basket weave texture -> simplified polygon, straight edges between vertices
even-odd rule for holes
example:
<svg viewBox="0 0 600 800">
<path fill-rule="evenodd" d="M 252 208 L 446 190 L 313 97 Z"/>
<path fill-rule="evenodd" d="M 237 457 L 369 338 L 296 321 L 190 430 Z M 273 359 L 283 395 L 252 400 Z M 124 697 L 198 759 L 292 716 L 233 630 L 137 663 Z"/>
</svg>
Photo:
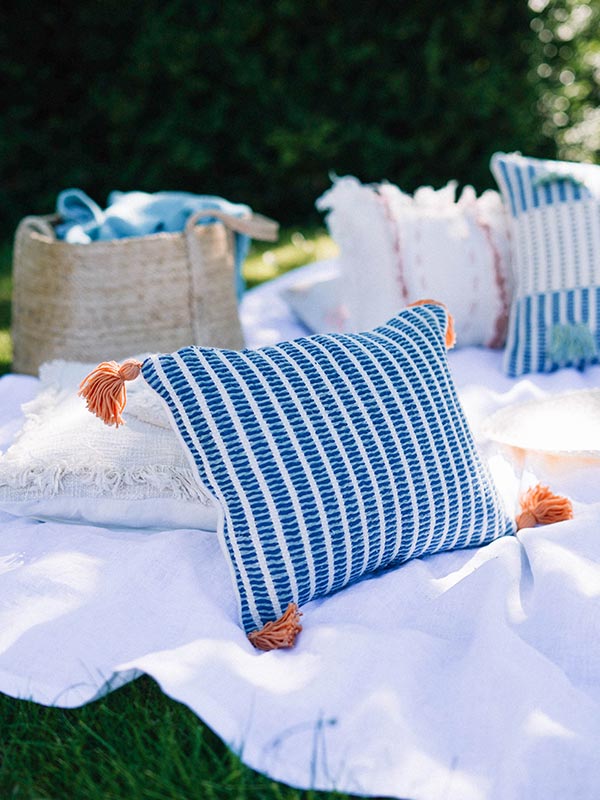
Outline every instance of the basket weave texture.
<svg viewBox="0 0 600 800">
<path fill-rule="evenodd" d="M 257 214 L 243 219 L 211 210 L 192 215 L 182 233 L 166 233 L 73 245 L 56 239 L 52 225 L 59 220 L 56 216 L 27 217 L 20 222 L 16 232 L 13 265 L 13 371 L 35 375 L 43 362 L 57 358 L 87 362 L 122 358 L 148 352 L 169 352 L 190 344 L 235 349 L 244 347 L 235 289 L 234 231 L 259 239 L 276 240 L 278 224 Z M 197 225 L 201 217 L 218 217 L 219 221 Z"/>
</svg>

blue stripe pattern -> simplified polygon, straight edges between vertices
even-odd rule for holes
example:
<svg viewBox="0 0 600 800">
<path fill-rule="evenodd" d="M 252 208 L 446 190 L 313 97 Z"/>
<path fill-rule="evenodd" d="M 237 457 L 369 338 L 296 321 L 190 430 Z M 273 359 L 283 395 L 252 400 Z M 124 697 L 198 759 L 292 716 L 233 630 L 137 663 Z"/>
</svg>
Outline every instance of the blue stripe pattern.
<svg viewBox="0 0 600 800">
<path fill-rule="evenodd" d="M 598 321 L 600 274 L 597 267 L 600 261 L 600 169 L 598 165 L 542 160 L 514 154 L 496 153 L 492 158 L 491 167 L 511 217 L 511 258 L 515 281 L 515 292 L 510 314 L 504 364 L 507 375 L 514 377 L 533 372 L 548 372 L 567 366 L 582 368 L 597 361 L 600 348 L 600 327 Z"/>
<path fill-rule="evenodd" d="M 300 605 L 337 590 L 377 570 L 438 551 L 484 544 L 514 531 L 477 452 L 449 373 L 445 346 L 446 310 L 430 304 L 402 311 L 391 321 L 369 333 L 317 335 L 257 350 L 235 351 L 189 347 L 172 354 L 152 356 L 144 362 L 142 373 L 149 385 L 165 400 L 176 427 L 197 468 L 200 481 L 218 500 L 224 513 L 218 533 L 235 577 L 242 624 L 247 633 L 280 616 L 292 600 Z"/>
<path fill-rule="evenodd" d="M 511 313 L 515 331 L 525 330 L 531 332 L 526 336 L 509 336 L 505 356 L 508 375 L 515 376 L 535 372 L 550 372 L 563 367 L 574 367 L 582 370 L 587 365 L 599 363 L 599 351 L 591 352 L 583 359 L 578 356 L 576 351 L 558 361 L 552 350 L 552 334 L 557 326 L 573 327 L 582 324 L 591 331 L 597 331 L 599 320 L 590 318 L 590 296 L 593 295 L 594 308 L 600 309 L 600 288 L 596 287 L 544 294 L 532 295 L 515 301 Z M 561 309 L 561 299 L 564 298 L 564 313 Z M 581 309 L 576 314 L 576 308 Z"/>
<path fill-rule="evenodd" d="M 496 153 L 492 158 L 491 167 L 513 217 L 517 217 L 533 208 L 552 206 L 558 202 L 567 203 L 592 197 L 595 193 L 584 183 L 587 170 L 600 168 L 595 165 L 561 162 L 525 157 L 515 154 Z"/>
</svg>

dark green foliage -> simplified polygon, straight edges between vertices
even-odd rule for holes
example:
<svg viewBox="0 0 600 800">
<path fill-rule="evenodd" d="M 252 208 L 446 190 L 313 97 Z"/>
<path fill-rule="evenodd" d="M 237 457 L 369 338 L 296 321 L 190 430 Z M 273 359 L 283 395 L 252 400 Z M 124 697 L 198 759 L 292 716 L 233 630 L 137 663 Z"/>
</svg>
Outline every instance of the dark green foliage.
<svg viewBox="0 0 600 800">
<path fill-rule="evenodd" d="M 203 2 L 142 0 L 84 0 L 66 5 L 6 0 L 0 11 L 0 60 L 3 76 L 3 111 L 0 130 L 0 239 L 6 237 L 22 214 L 52 210 L 58 190 L 79 185 L 103 205 L 109 189 L 176 189 L 220 194 L 287 222 L 315 220 L 314 200 L 329 184 L 328 172 L 355 174 L 364 181 L 390 179 L 410 190 L 425 182 L 438 186 L 453 177 L 482 189 L 493 184 L 487 163 L 494 149 L 539 152 L 541 135 L 523 42 L 534 36 L 529 27 L 532 14 L 522 0 L 467 0 L 458 4 L 366 0 L 355 5 L 323 0 L 300 4 L 294 0 L 207 0 Z"/>
<path fill-rule="evenodd" d="M 572 160 L 583 160 L 599 162 L 600 156 L 600 0 L 531 0 L 531 5 L 537 12 L 531 22 L 533 35 L 527 45 L 532 55 L 532 70 L 530 78 L 537 88 L 539 96 L 539 112 L 543 120 L 542 131 L 547 140 L 556 143 L 560 157 Z"/>
</svg>

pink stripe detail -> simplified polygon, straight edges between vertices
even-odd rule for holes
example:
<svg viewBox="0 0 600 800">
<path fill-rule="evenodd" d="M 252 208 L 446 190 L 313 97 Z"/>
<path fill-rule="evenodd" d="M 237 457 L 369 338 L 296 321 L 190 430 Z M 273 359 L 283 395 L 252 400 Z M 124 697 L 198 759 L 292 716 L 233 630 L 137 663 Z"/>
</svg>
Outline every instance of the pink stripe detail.
<svg viewBox="0 0 600 800">
<path fill-rule="evenodd" d="M 492 254 L 493 265 L 495 281 L 500 302 L 500 310 L 494 322 L 494 333 L 487 346 L 491 348 L 501 348 L 505 343 L 509 311 L 509 300 L 507 282 L 506 277 L 502 268 L 502 262 L 501 255 L 495 243 L 490 224 L 479 219 L 475 220 L 484 233 Z"/>
<path fill-rule="evenodd" d="M 385 216 L 389 224 L 392 237 L 392 247 L 396 263 L 396 281 L 400 289 L 401 295 L 404 303 L 408 304 L 409 300 L 409 294 L 404 273 L 404 265 L 399 227 L 398 223 L 394 218 L 390 205 L 386 197 L 377 192 L 376 195 L 383 208 Z"/>
</svg>

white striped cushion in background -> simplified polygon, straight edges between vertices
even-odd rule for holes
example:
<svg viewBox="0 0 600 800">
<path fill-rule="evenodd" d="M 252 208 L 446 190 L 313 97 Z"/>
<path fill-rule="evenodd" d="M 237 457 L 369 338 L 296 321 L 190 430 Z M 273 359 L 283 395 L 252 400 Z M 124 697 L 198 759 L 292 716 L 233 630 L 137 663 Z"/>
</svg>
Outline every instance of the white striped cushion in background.
<svg viewBox="0 0 600 800">
<path fill-rule="evenodd" d="M 512 257 L 515 285 L 505 356 L 506 373 L 513 377 L 532 372 L 548 372 L 564 366 L 584 367 L 586 363 L 598 363 L 600 339 L 600 167 L 596 165 L 542 160 L 514 154 L 496 153 L 492 158 L 491 167 L 510 214 L 512 239 Z"/>
<path fill-rule="evenodd" d="M 176 427 L 197 468 L 200 480 L 216 496 L 223 511 L 218 531 L 236 581 L 243 627 L 247 633 L 280 616 L 290 601 L 301 604 L 334 591 L 378 569 L 438 551 L 484 544 L 514 529 L 479 458 L 448 370 L 445 342 L 447 314 L 444 308 L 432 304 L 403 310 L 387 324 L 369 333 L 318 335 L 257 350 L 235 351 L 190 347 L 173 354 L 152 356 L 143 363 L 142 375 L 166 402 Z"/>
</svg>

